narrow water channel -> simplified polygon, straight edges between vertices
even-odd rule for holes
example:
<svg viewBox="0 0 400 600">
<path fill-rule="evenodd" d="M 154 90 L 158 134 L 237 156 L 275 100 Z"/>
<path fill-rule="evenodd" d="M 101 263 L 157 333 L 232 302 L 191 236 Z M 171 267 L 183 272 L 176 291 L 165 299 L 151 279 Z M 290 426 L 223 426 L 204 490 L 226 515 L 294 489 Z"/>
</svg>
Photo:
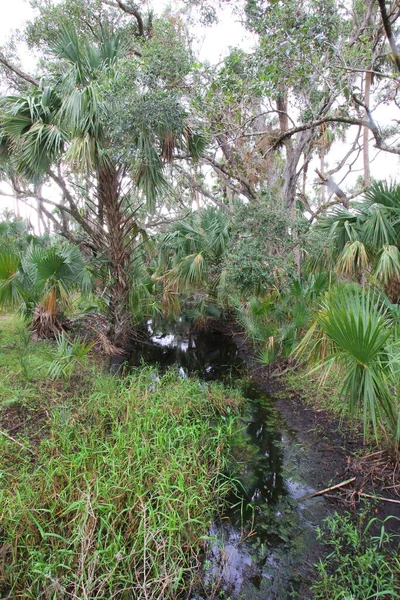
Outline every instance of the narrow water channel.
<svg viewBox="0 0 400 600">
<path fill-rule="evenodd" d="M 316 539 L 316 527 L 329 512 L 329 504 L 322 497 L 303 500 L 298 499 L 315 491 L 310 483 L 308 449 L 300 444 L 274 405 L 274 398 L 257 388 L 248 377 L 245 364 L 239 357 L 237 348 L 230 338 L 218 332 L 190 332 L 189 324 L 182 319 L 161 329 L 148 322 L 149 343 L 137 346 L 131 357 L 132 366 L 140 365 L 142 360 L 150 364 L 159 364 L 162 369 L 176 365 L 183 377 L 193 372 L 206 381 L 217 380 L 229 385 L 240 385 L 246 400 L 244 411 L 232 440 L 233 457 L 232 472 L 237 479 L 236 491 L 229 500 L 230 509 L 216 519 L 210 532 L 211 540 L 204 564 L 203 580 L 195 594 L 190 593 L 190 600 L 218 599 L 243 600 L 283 600 L 294 598 L 305 600 L 311 597 L 310 584 L 314 571 L 313 564 L 317 561 L 321 550 Z"/>
</svg>

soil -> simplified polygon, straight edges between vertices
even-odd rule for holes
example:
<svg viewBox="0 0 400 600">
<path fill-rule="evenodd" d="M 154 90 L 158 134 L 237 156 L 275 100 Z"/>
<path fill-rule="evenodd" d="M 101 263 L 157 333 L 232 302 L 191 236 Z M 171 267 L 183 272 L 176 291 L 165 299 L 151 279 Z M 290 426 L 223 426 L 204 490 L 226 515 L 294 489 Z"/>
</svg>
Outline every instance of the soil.
<svg viewBox="0 0 400 600">
<path fill-rule="evenodd" d="M 35 445 L 40 443 L 45 434 L 49 417 L 47 410 L 43 409 L 29 409 L 18 403 L 7 406 L 3 406 L 0 412 L 0 430 L 2 430 L 19 441 L 27 440 L 31 446 L 31 444 Z"/>
</svg>

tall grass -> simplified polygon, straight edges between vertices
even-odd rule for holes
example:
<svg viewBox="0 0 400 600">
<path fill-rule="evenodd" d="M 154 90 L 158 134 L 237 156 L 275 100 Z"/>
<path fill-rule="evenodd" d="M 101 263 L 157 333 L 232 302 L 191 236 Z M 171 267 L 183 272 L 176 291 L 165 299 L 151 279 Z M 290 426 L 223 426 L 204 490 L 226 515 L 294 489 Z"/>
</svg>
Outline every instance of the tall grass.
<svg viewBox="0 0 400 600">
<path fill-rule="evenodd" d="M 0 591 L 16 599 L 136 599 L 141 600 L 177 598 L 192 585 L 201 550 L 205 543 L 211 522 L 231 484 L 222 474 L 233 418 L 224 413 L 235 412 L 240 402 L 239 396 L 217 385 L 205 386 L 196 380 L 182 380 L 173 371 L 158 380 L 152 370 L 145 368 L 127 380 L 120 381 L 107 377 L 100 378 L 95 389 L 80 406 L 55 410 L 49 437 L 42 441 L 37 462 L 33 466 L 22 457 L 17 473 L 6 467 L 3 474 L 3 488 L 0 494 L 0 548 Z"/>
</svg>

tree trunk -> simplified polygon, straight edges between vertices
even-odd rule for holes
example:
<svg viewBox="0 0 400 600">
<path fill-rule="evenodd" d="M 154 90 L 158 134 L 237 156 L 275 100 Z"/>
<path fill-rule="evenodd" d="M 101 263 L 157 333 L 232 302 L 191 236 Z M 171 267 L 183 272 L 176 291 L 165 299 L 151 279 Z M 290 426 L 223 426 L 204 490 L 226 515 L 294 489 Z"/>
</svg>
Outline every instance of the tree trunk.
<svg viewBox="0 0 400 600">
<path fill-rule="evenodd" d="M 366 126 L 363 129 L 363 156 L 364 178 L 364 183 L 367 188 L 371 185 L 370 165 L 369 150 L 369 130 Z M 370 96 L 372 76 L 371 72 L 366 72 L 365 75 L 364 100 L 365 105 L 369 111 L 370 103 Z M 368 119 L 368 111 L 366 116 Z"/>
<path fill-rule="evenodd" d="M 100 166 L 98 170 L 98 200 L 104 211 L 104 219 L 107 230 L 108 254 L 111 282 L 108 287 L 109 299 L 109 308 L 112 326 L 111 336 L 113 344 L 126 349 L 129 345 L 132 332 L 132 318 L 129 308 L 129 280 L 130 254 L 126 247 L 124 216 L 121 208 L 118 170 L 109 162 Z"/>
<path fill-rule="evenodd" d="M 320 150 L 320 169 L 321 173 L 325 173 L 325 147 L 324 140 L 323 138 L 321 143 Z M 325 186 L 321 184 L 320 190 L 321 188 L 321 197 L 320 201 L 321 205 L 324 205 L 326 201 L 326 195 Z"/>
</svg>

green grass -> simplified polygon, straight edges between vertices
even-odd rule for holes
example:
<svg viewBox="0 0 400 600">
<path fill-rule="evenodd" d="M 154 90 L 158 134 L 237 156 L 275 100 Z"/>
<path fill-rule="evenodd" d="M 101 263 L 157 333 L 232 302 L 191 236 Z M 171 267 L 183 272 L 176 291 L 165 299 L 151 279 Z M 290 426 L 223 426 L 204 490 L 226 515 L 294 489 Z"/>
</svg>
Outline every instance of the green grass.
<svg viewBox="0 0 400 600">
<path fill-rule="evenodd" d="M 10 389 L 25 387 L 25 382 L 28 369 L 29 371 L 29 378 L 40 381 L 41 377 L 38 370 L 45 360 L 46 349 L 49 350 L 49 345 L 43 342 L 35 344 L 35 349 L 34 353 L 31 352 L 33 345 L 30 339 L 30 334 L 23 320 L 13 315 L 5 315 L 0 314 L 0 360 L 1 378 L 0 403 L 7 398 L 7 385 L 10 385 Z"/>
<path fill-rule="evenodd" d="M 194 582 L 212 519 L 223 504 L 231 483 L 223 474 L 229 452 L 228 444 L 237 410 L 241 402 L 239 395 L 218 385 L 207 385 L 195 379 L 182 380 L 173 370 L 159 379 L 151 368 L 144 367 L 125 380 L 103 375 L 94 366 L 92 371 L 81 373 L 75 382 L 47 382 L 47 394 L 41 400 L 47 408 L 48 418 L 40 439 L 34 436 L 26 438 L 15 435 L 33 450 L 35 457 L 4 436 L 0 436 L 0 451 L 4 457 L 1 474 L 0 511 L 0 592 L 13 598 L 90 599 L 178 599 Z M 33 380 L 26 379 L 19 369 L 17 355 L 8 358 L 15 370 L 13 378 L 8 378 L 4 368 L 0 368 L 0 380 L 11 390 L 13 385 L 33 395 L 38 406 L 38 393 L 45 382 L 36 375 Z M 5 329 L 9 332 L 15 325 L 2 319 L 1 365 L 8 361 L 2 354 L 8 352 Z M 7 414 L 8 406 L 4 404 L 0 416 Z"/>
</svg>

